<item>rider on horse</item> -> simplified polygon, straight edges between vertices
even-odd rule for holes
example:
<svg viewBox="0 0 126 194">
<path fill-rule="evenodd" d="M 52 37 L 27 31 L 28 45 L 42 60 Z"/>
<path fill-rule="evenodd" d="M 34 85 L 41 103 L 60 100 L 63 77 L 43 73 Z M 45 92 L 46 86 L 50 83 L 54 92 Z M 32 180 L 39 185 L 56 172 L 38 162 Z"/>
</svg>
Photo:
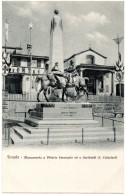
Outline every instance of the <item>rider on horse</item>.
<svg viewBox="0 0 126 194">
<path fill-rule="evenodd" d="M 54 67 L 52 68 L 51 73 L 47 75 L 49 79 L 51 79 L 55 84 L 60 83 L 60 81 L 59 77 L 61 77 L 66 78 L 64 74 L 65 73 L 63 73 L 59 70 L 58 63 L 59 62 L 56 62 Z"/>
<path fill-rule="evenodd" d="M 73 78 L 75 75 L 78 75 L 75 68 L 74 67 L 73 61 L 70 61 L 70 65 L 68 69 L 67 70 L 68 74 L 69 72 L 68 79 L 68 85 L 71 86 L 75 85 L 75 83 L 73 82 L 75 82 Z"/>
</svg>

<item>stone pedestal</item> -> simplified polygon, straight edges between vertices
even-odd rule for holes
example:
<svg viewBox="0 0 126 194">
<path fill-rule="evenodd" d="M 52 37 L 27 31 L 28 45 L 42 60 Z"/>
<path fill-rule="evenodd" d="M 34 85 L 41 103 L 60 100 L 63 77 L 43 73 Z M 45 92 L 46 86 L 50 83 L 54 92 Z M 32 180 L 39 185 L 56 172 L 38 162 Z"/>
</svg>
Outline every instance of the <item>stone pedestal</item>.
<svg viewBox="0 0 126 194">
<path fill-rule="evenodd" d="M 89 103 L 38 103 L 37 105 L 36 103 L 36 108 L 32 111 L 30 112 L 30 116 L 36 118 L 43 120 L 48 120 L 46 119 L 52 120 L 50 119 L 62 120 L 66 119 L 68 120 L 73 119 L 71 120 L 78 119 L 84 119 L 82 120 L 88 119 L 88 120 L 92 119 L 92 105 Z"/>
</svg>

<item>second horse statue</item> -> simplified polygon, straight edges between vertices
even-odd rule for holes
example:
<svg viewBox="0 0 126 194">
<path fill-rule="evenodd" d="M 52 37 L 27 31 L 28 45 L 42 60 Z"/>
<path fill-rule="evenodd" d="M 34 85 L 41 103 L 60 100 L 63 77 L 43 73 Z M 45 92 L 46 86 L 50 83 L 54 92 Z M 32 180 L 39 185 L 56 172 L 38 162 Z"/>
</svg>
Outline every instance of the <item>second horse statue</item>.
<svg viewBox="0 0 126 194">
<path fill-rule="evenodd" d="M 43 93 L 47 102 L 49 102 L 49 99 L 47 98 L 47 94 L 46 94 L 49 87 L 50 87 L 54 90 L 54 94 L 56 89 L 62 89 L 62 100 L 64 103 L 64 95 L 66 95 L 66 99 L 68 99 L 69 96 L 72 97 L 71 94 L 71 89 L 73 89 L 74 93 L 74 94 L 73 98 L 76 94 L 76 100 L 79 96 L 80 92 L 84 91 L 84 95 L 86 92 L 86 101 L 88 100 L 88 96 L 87 83 L 88 79 L 86 76 L 85 78 L 78 75 L 76 71 L 74 71 L 71 76 L 72 79 L 70 79 L 70 74 L 62 76 L 59 74 L 58 76 L 58 74 L 54 76 L 53 74 L 44 74 L 40 76 L 36 77 L 36 81 L 38 84 L 37 99 L 39 103 L 40 101 L 39 96 L 42 91 L 43 91 Z"/>
</svg>

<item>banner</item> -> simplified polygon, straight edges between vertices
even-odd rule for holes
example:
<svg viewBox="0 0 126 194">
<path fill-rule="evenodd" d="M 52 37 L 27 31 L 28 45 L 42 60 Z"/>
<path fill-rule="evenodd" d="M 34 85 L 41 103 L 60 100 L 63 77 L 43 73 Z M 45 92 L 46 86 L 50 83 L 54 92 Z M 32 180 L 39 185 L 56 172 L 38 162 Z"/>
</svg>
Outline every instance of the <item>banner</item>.
<svg viewBox="0 0 126 194">
<path fill-rule="evenodd" d="M 8 39 L 8 23 L 5 23 L 5 40 L 7 43 Z"/>
</svg>

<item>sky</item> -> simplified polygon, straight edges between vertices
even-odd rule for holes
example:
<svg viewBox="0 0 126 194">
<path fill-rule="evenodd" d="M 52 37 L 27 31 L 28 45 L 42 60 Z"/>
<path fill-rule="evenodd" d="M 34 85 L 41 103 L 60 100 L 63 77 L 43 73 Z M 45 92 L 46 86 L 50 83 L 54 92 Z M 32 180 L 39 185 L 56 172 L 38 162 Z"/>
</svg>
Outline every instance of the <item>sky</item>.
<svg viewBox="0 0 126 194">
<path fill-rule="evenodd" d="M 63 21 L 63 37 L 64 55 L 64 59 L 65 59 L 76 53 L 86 50 L 90 47 L 94 50 L 107 57 L 107 65 L 115 65 L 118 55 L 117 48 L 117 44 L 112 40 L 117 37 L 117 33 L 120 36 L 124 36 L 124 5 L 123 1 L 59 1 L 2 1 L 2 44 L 5 45 L 5 20 L 7 19 L 9 26 L 9 37 L 7 45 L 10 46 L 21 46 L 23 49 L 22 53 L 27 54 L 27 43 L 29 43 L 30 33 L 27 25 L 31 22 L 33 23 L 32 38 L 32 43 L 33 47 L 32 52 L 34 55 L 49 56 L 50 38 L 50 24 L 54 14 L 54 10 L 57 9 L 59 10 L 59 14 Z M 120 51 L 123 59 L 124 45 L 124 41 L 122 41 L 120 45 Z"/>
</svg>

